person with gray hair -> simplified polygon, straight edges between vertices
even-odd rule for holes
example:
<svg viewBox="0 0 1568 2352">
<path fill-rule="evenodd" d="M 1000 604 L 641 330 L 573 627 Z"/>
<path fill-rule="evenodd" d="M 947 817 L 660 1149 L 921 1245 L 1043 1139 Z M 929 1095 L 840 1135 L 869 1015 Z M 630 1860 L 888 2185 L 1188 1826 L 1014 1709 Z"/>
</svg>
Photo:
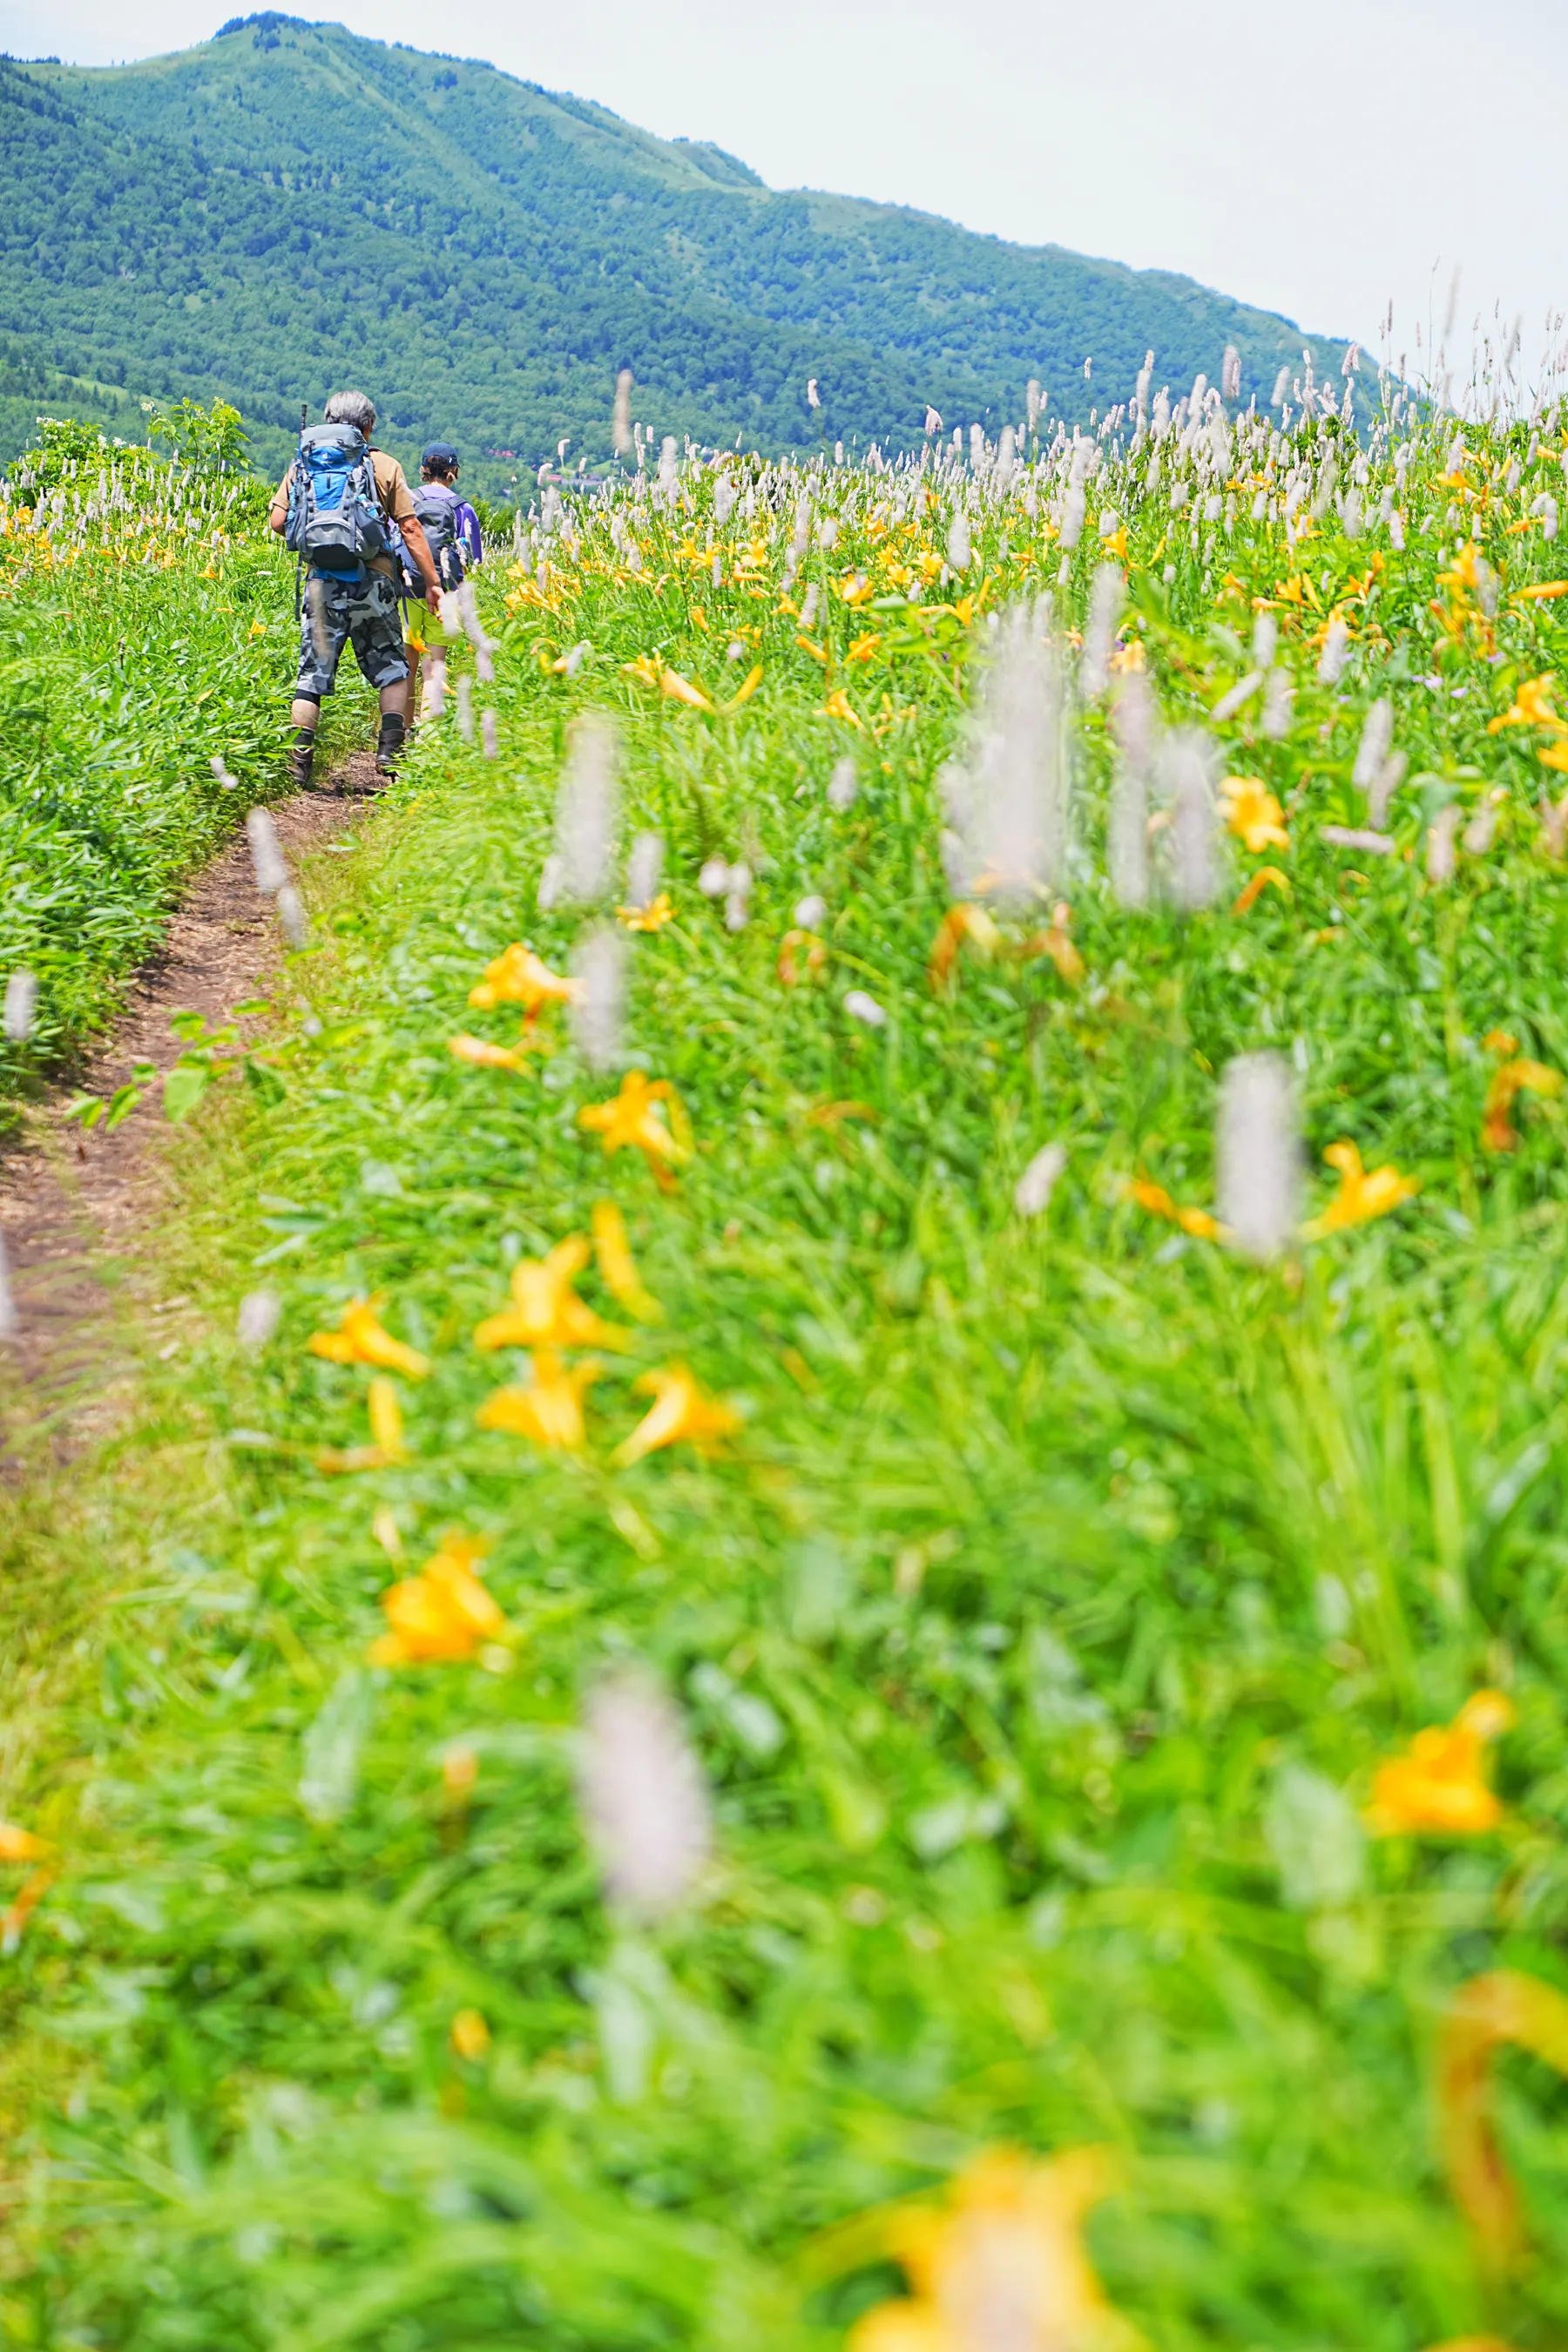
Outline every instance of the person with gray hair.
<svg viewBox="0 0 1568 2352">
<path fill-rule="evenodd" d="M 363 392 L 351 389 L 330 395 L 323 408 L 323 418 L 326 423 L 340 423 L 353 425 L 368 442 L 376 422 L 376 413 L 374 404 Z"/>
<path fill-rule="evenodd" d="M 289 766 L 296 785 L 310 784 L 321 701 L 333 691 L 343 645 L 352 644 L 362 675 L 377 692 L 381 717 L 375 764 L 382 774 L 393 772 L 406 733 L 411 683 L 399 600 L 399 542 L 433 606 L 440 594 L 439 579 L 403 469 L 394 457 L 370 445 L 377 413 L 364 393 L 344 389 L 328 398 L 321 426 L 302 428 L 299 451 L 271 503 L 269 525 L 299 556 L 305 575 L 300 604 L 300 651 L 291 713 L 295 734 Z"/>
</svg>

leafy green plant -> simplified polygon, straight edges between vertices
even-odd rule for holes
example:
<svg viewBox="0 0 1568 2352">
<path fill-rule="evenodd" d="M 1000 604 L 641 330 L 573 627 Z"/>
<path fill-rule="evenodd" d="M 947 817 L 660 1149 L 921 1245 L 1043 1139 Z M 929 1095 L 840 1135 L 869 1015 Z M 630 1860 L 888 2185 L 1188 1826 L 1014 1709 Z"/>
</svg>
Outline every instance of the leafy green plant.
<svg viewBox="0 0 1568 2352">
<path fill-rule="evenodd" d="M 149 446 L 166 440 L 171 457 L 186 465 L 219 472 L 247 469 L 248 435 L 238 410 L 221 399 L 215 399 L 207 407 L 185 395 L 176 404 L 163 405 L 152 400 L 143 401 Z"/>
</svg>

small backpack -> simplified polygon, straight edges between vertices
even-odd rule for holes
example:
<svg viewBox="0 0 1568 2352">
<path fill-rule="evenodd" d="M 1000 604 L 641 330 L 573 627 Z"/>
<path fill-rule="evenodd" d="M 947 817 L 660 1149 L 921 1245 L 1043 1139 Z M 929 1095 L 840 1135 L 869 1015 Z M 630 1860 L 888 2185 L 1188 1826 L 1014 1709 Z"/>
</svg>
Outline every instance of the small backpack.
<svg viewBox="0 0 1568 2352">
<path fill-rule="evenodd" d="M 303 429 L 290 481 L 284 544 L 318 572 L 341 580 L 360 580 L 365 561 L 389 552 L 389 530 L 381 509 L 369 448 L 358 428 L 343 424 L 330 424 Z"/>
<path fill-rule="evenodd" d="M 457 531 L 458 493 L 448 485 L 434 481 L 422 484 L 411 493 L 414 509 L 425 532 L 431 556 L 443 589 L 451 590 L 463 582 L 465 566 Z"/>
</svg>

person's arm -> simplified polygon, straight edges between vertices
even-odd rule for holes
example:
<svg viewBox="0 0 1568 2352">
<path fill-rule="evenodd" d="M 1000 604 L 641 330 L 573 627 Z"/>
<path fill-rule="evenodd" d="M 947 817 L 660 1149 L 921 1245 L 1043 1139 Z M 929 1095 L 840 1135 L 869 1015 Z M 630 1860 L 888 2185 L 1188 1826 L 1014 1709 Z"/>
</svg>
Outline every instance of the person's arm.
<svg viewBox="0 0 1568 2352">
<path fill-rule="evenodd" d="M 440 583 L 421 522 L 412 509 L 406 517 L 397 519 L 405 546 L 416 567 L 421 574 L 425 587 L 425 602 L 433 607 L 437 604 L 440 593 Z"/>
<path fill-rule="evenodd" d="M 424 601 L 432 607 L 437 604 L 440 593 L 440 582 L 425 533 L 415 509 L 407 482 L 400 467 L 391 467 L 384 492 L 384 509 L 398 527 L 408 553 L 424 583 Z"/>
<path fill-rule="evenodd" d="M 289 484 L 292 478 L 293 468 L 291 465 L 275 494 L 268 516 L 268 526 L 275 534 L 283 535 L 287 523 Z"/>
</svg>

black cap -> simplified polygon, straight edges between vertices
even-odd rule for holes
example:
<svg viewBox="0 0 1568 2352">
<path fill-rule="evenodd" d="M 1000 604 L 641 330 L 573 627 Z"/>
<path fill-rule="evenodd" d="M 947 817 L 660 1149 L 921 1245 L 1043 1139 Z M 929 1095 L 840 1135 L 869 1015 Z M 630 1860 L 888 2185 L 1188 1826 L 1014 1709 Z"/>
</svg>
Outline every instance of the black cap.
<svg viewBox="0 0 1568 2352">
<path fill-rule="evenodd" d="M 455 446 L 446 442 L 434 442 L 426 446 L 422 453 L 420 464 L 451 466 L 460 463 L 459 454 Z"/>
</svg>

